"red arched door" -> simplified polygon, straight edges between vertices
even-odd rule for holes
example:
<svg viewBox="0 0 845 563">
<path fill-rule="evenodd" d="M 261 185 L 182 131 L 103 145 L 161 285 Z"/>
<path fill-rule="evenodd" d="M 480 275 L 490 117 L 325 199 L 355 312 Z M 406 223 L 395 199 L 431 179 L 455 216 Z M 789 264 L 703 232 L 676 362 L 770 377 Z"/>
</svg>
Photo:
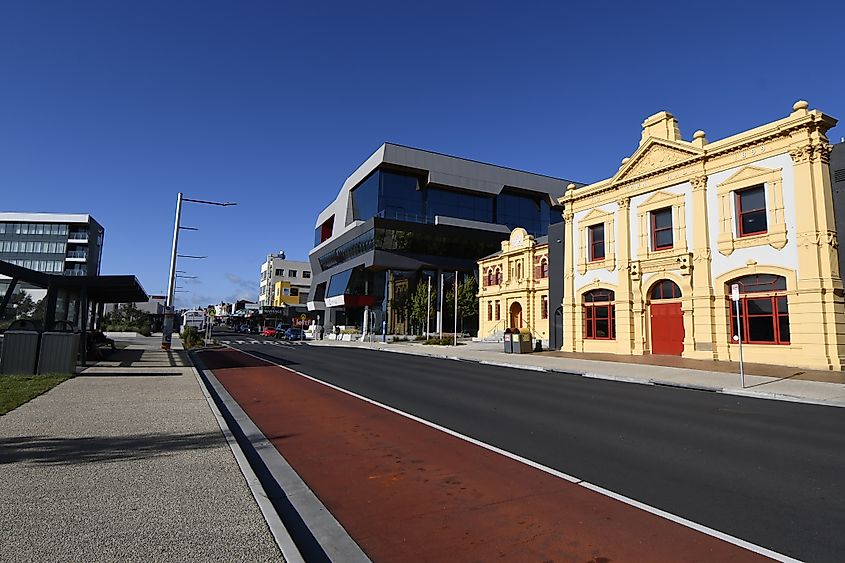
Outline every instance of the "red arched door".
<svg viewBox="0 0 845 563">
<path fill-rule="evenodd" d="M 522 319 L 522 308 L 519 302 L 514 302 L 510 308 L 510 328 L 515 329 L 522 328 L 523 324 Z"/>
<path fill-rule="evenodd" d="M 683 317 L 680 300 L 681 294 L 679 287 L 670 280 L 661 280 L 652 286 L 650 297 L 651 354 L 672 355 L 681 356 L 684 348 L 683 342 L 685 334 L 684 330 Z"/>
</svg>

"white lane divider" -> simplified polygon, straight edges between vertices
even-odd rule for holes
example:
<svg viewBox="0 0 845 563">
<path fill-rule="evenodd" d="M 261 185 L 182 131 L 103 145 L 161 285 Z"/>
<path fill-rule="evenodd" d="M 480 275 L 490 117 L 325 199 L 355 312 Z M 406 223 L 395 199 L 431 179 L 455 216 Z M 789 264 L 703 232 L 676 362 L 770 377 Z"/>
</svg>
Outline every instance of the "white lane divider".
<svg viewBox="0 0 845 563">
<path fill-rule="evenodd" d="M 312 381 L 366 402 L 488 450 L 504 456 L 602 495 L 613 499 L 710 536 L 784 563 L 802 563 L 796 559 L 719 531 L 633 499 L 538 463 L 513 453 L 470 437 L 411 414 L 300 372 L 291 368 L 254 355 L 247 351 L 237 350 L 242 353 L 297 374 Z"/>
</svg>

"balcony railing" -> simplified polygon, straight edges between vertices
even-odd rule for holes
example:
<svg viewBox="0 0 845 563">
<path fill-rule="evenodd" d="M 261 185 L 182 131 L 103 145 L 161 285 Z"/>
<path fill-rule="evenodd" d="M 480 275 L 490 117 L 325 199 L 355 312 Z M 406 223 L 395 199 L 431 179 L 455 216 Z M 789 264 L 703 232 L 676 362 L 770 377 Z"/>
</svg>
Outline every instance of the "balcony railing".
<svg viewBox="0 0 845 563">
<path fill-rule="evenodd" d="M 77 269 L 72 269 L 70 270 L 65 270 L 64 273 L 65 276 L 83 276 L 87 275 L 85 270 Z"/>
<path fill-rule="evenodd" d="M 88 241 L 89 236 L 88 233 L 83 231 L 84 232 L 70 232 L 68 235 L 68 239 L 71 240 L 81 240 Z"/>
<path fill-rule="evenodd" d="M 79 258 L 86 259 L 87 257 L 87 251 L 82 250 L 80 251 L 68 251 L 66 255 L 67 258 Z"/>
</svg>

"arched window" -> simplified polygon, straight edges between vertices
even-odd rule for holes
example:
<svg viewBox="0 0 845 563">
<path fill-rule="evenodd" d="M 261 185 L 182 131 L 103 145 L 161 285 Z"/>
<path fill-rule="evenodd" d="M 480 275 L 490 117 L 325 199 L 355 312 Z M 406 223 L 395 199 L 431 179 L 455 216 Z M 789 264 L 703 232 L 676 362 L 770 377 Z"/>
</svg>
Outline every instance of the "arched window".
<svg viewBox="0 0 845 563">
<path fill-rule="evenodd" d="M 521 261 L 516 263 L 516 278 L 521 280 L 522 276 L 522 266 Z"/>
<path fill-rule="evenodd" d="M 549 274 L 548 267 L 548 260 L 544 258 L 541 260 L 540 267 L 540 277 L 543 278 L 548 278 Z"/>
<path fill-rule="evenodd" d="M 486 285 L 488 286 L 492 286 L 494 282 L 494 273 L 492 268 L 489 268 L 487 272 L 486 281 Z"/>
<path fill-rule="evenodd" d="M 584 339 L 591 339 L 606 340 L 615 339 L 615 306 L 613 302 L 615 298 L 614 292 L 606 289 L 597 289 L 584 293 L 583 299 L 585 326 L 584 331 Z"/>
<path fill-rule="evenodd" d="M 496 267 L 495 274 L 495 283 L 499 285 L 503 284 L 502 283 L 502 273 L 501 269 L 497 268 Z"/>
<path fill-rule="evenodd" d="M 653 285 L 650 294 L 650 299 L 653 300 L 676 299 L 681 297 L 681 292 L 679 287 L 672 280 L 665 279 L 658 282 Z"/>
<path fill-rule="evenodd" d="M 756 274 L 735 279 L 726 284 L 726 293 L 730 295 L 732 284 L 738 284 L 740 293 L 739 308 L 739 323 L 743 343 L 754 344 L 790 344 L 788 304 L 786 293 L 786 279 L 781 276 L 766 274 Z M 735 343 L 734 337 L 737 332 L 736 303 L 729 299 L 727 305 L 730 311 L 730 342 Z"/>
</svg>

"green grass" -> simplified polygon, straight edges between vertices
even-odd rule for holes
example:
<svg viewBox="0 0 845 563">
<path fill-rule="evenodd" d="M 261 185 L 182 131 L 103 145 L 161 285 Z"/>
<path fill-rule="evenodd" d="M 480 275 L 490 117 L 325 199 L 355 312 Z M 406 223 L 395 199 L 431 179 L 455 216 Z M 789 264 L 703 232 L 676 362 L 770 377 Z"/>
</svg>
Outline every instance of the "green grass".
<svg viewBox="0 0 845 563">
<path fill-rule="evenodd" d="M 0 415 L 5 414 L 70 378 L 70 375 L 36 375 L 30 376 L 8 375 L 0 375 Z"/>
</svg>

